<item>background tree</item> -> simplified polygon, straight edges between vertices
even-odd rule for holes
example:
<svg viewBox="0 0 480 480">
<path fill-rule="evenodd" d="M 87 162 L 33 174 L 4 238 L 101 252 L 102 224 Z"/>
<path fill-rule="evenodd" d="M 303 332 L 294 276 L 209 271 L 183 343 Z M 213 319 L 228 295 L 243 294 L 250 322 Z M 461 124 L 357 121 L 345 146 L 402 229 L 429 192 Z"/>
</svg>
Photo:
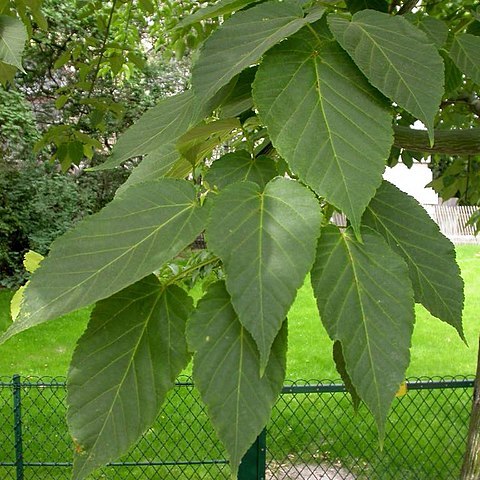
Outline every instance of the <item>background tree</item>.
<svg viewBox="0 0 480 480">
<path fill-rule="evenodd" d="M 68 421 L 75 444 L 74 478 L 81 479 L 100 466 L 127 451 L 152 422 L 175 379 L 193 355 L 193 375 L 212 422 L 229 455 L 233 478 L 244 453 L 265 425 L 284 379 L 287 342 L 287 312 L 309 272 L 321 318 L 332 340 L 337 365 L 353 395 L 366 403 L 376 420 L 382 442 L 388 410 L 408 367 L 415 302 L 422 303 L 434 316 L 454 327 L 462 338 L 463 286 L 453 247 L 415 200 L 381 178 L 396 148 L 431 153 L 474 155 L 479 153 L 479 130 L 456 122 L 461 131 L 442 127 L 443 104 L 449 99 L 453 74 L 477 88 L 480 38 L 466 29 L 477 20 L 472 5 L 424 1 L 414 13 L 415 2 L 341 1 L 326 5 L 318 2 L 222 0 L 189 16 L 177 26 L 184 32 L 200 24 L 220 24 L 203 43 L 193 67 L 190 89 L 157 103 L 118 140 L 109 159 L 95 170 L 118 166 L 133 157 L 145 155 L 109 204 L 54 242 L 51 252 L 32 276 L 24 294 L 20 315 L 1 339 L 95 302 L 89 327 L 78 342 L 68 377 Z M 211 285 L 195 307 L 187 292 L 178 285 L 205 265 L 219 265 L 225 278 Z M 199 233 L 204 231 L 211 256 L 169 276 L 164 265 L 186 250 Z M 348 222 L 340 228 L 330 223 L 333 211 L 343 211 Z M 427 130 L 415 131 L 409 127 L 419 119 Z M 219 146 L 230 151 L 218 158 Z"/>
<path fill-rule="evenodd" d="M 14 65 L 7 71 L 0 69 L 0 80 L 5 85 L 0 91 L 0 181 L 3 187 L 0 206 L 2 214 L 2 249 L 0 255 L 0 286 L 19 286 L 28 275 L 22 262 L 23 254 L 31 248 L 45 255 L 51 242 L 85 215 L 96 212 L 112 199 L 118 186 L 124 182 L 137 159 L 118 169 L 85 175 L 85 168 L 103 162 L 120 132 L 124 130 L 149 107 L 153 106 L 159 98 L 176 93 L 184 88 L 189 60 L 166 59 L 162 56 L 165 46 L 155 42 L 151 33 L 160 34 L 166 23 L 152 26 L 153 4 L 144 2 L 86 2 L 45 0 L 40 11 L 38 1 L 31 9 L 21 8 L 22 2 L 3 2 L 0 11 L 1 18 L 8 18 L 25 35 L 8 40 L 8 30 L 1 36 L 17 47 L 18 57 L 15 62 L 24 69 L 14 76 Z M 23 62 L 18 58 L 28 35 Z M 59 167 L 66 172 L 64 176 L 59 174 Z"/>
</svg>

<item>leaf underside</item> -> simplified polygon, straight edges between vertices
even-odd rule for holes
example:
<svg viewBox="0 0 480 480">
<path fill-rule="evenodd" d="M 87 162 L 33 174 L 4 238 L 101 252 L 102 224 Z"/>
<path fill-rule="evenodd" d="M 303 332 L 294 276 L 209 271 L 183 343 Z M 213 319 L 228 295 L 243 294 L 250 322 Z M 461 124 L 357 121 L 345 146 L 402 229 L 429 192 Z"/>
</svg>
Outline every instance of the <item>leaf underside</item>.
<svg viewBox="0 0 480 480">
<path fill-rule="evenodd" d="M 277 175 L 277 168 L 274 160 L 265 156 L 260 156 L 254 159 L 246 150 L 238 150 L 224 155 L 213 163 L 206 174 L 205 179 L 210 185 L 222 189 L 231 184 L 237 182 L 248 181 L 256 183 L 263 188 L 271 179 Z"/>
<path fill-rule="evenodd" d="M 260 359 L 256 345 L 251 336 L 241 324 L 231 304 L 229 295 L 222 281 L 210 286 L 208 292 L 200 301 L 188 324 L 187 331 L 190 347 L 195 351 L 193 373 L 194 381 L 208 409 L 209 416 L 217 432 L 229 455 L 232 478 L 235 478 L 241 459 L 265 426 L 270 416 L 271 410 L 282 388 L 285 375 L 286 363 L 287 329 L 285 320 L 272 346 L 271 352 L 263 377 L 259 375 Z"/>
<path fill-rule="evenodd" d="M 444 83 L 444 65 L 437 49 L 430 41 L 425 33 L 400 16 L 393 16 L 372 10 L 365 10 L 355 14 L 350 21 L 338 15 L 330 15 L 328 19 L 331 30 L 337 40 L 372 84 L 388 97 L 424 123 L 428 129 L 430 138 L 433 144 L 434 119 L 442 98 Z"/>
<path fill-rule="evenodd" d="M 108 297 L 156 270 L 191 243 L 205 226 L 207 211 L 196 203 L 194 187 L 188 181 L 168 179 L 163 179 L 157 182 L 147 182 L 131 187 L 101 211 L 83 221 L 53 243 L 50 254 L 33 274 L 25 292 L 20 316 L 3 337 L 2 341 L 23 330 Z"/>
<path fill-rule="evenodd" d="M 222 259 L 225 268 L 227 288 L 232 298 L 232 302 L 242 324 L 252 335 L 259 349 L 262 369 L 267 365 L 271 346 L 304 279 L 314 260 L 316 243 L 320 230 L 321 215 L 318 203 L 312 193 L 298 182 L 278 177 L 267 184 L 263 192 L 260 186 L 251 182 L 235 183 L 219 194 L 213 205 L 211 219 L 206 232 L 207 242 L 212 251 Z"/>
<path fill-rule="evenodd" d="M 333 340 L 341 342 L 346 370 L 359 396 L 367 405 L 375 418 L 381 439 L 384 437 L 386 417 L 391 403 L 404 377 L 410 358 L 409 351 L 414 322 L 414 298 L 407 267 L 403 259 L 392 251 L 380 235 L 369 229 L 362 229 L 362 244 L 356 240 L 350 228 L 343 231 L 334 226 L 329 226 L 322 230 L 318 246 L 316 261 L 312 270 L 311 279 L 321 319 L 329 335 Z"/>
<path fill-rule="evenodd" d="M 267 127 L 273 143 L 281 155 L 289 164 L 293 172 L 320 195 L 345 212 L 355 228 L 359 227 L 361 215 L 381 182 L 386 158 L 388 158 L 393 138 L 390 113 L 376 91 L 371 87 L 344 51 L 333 41 L 325 41 L 310 29 L 306 28 L 267 53 L 259 68 L 253 88 L 254 101 L 259 111 L 259 116 Z"/>
<path fill-rule="evenodd" d="M 480 84 L 480 37 L 469 34 L 460 34 L 455 37 L 449 53 L 451 58 L 459 69 L 473 80 L 475 83 Z"/>
<path fill-rule="evenodd" d="M 95 170 L 112 168 L 133 157 L 149 154 L 161 148 L 165 149 L 165 143 L 172 146 L 172 153 L 175 149 L 175 142 L 187 131 L 189 127 L 200 121 L 206 112 L 196 107 L 196 101 L 192 91 L 187 91 L 177 95 L 163 99 L 154 107 L 148 110 L 136 123 L 120 136 L 113 150 L 112 154 L 106 162 L 91 170 Z"/>
<path fill-rule="evenodd" d="M 433 315 L 455 327 L 464 340 L 462 323 L 463 295 L 463 282 L 458 265 L 455 260 L 455 252 L 454 245 L 441 233 L 437 224 L 429 216 L 425 210 L 417 201 L 385 180 L 374 198 L 368 207 L 363 218 L 363 223 L 370 226 L 383 235 L 392 249 L 402 256 L 407 263 L 412 284 L 414 289 L 416 301 L 421 303 Z"/>
<path fill-rule="evenodd" d="M 0 15 L 0 62 L 17 68 L 23 71 L 22 62 L 22 55 L 27 37 L 27 32 L 25 27 L 19 19 L 5 15 Z"/>
<path fill-rule="evenodd" d="M 128 188 L 133 185 L 147 181 L 159 180 L 159 179 L 170 176 L 168 174 L 179 159 L 180 155 L 176 148 L 176 145 L 171 143 L 167 143 L 148 154 L 132 172 L 124 183 L 119 188 L 115 194 L 118 195 L 125 191 Z"/>
<path fill-rule="evenodd" d="M 324 14 L 322 10 L 304 18 L 303 10 L 296 3 L 271 1 L 253 7 L 243 12 L 239 12 L 226 21 L 209 37 L 200 53 L 199 59 L 192 69 L 192 88 L 200 98 L 210 98 L 223 86 L 242 71 L 256 62 L 268 50 L 277 43 L 296 32 L 308 22 L 318 20 Z"/>
<path fill-rule="evenodd" d="M 73 479 L 79 480 L 87 477 L 92 471 L 127 452 L 154 421 L 167 393 L 174 385 L 174 381 L 188 363 L 190 356 L 188 352 L 185 336 L 186 321 L 193 307 L 193 300 L 178 286 L 162 287 L 157 278 L 151 275 L 111 297 L 98 303 L 94 310 L 86 331 L 80 339 L 74 352 L 68 377 L 68 424 L 79 453 L 75 455 Z"/>
</svg>

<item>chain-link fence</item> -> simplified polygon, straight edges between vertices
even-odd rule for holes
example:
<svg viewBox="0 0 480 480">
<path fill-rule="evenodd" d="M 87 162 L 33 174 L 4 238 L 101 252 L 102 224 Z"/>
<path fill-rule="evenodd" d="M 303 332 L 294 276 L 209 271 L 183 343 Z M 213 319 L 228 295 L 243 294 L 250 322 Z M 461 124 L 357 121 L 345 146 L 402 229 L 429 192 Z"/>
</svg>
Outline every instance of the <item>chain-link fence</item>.
<svg viewBox="0 0 480 480">
<path fill-rule="evenodd" d="M 298 382 L 285 386 L 267 428 L 247 454 L 242 465 L 240 479 L 245 480 L 281 479 L 338 480 L 375 479 L 382 480 L 450 480 L 458 478 L 466 441 L 469 416 L 473 393 L 473 377 L 411 379 L 408 383 L 408 392 L 394 401 L 388 424 L 384 448 L 380 449 L 373 419 L 363 405 L 355 414 L 342 384 L 331 382 Z M 73 444 L 66 429 L 65 379 L 25 379 L 15 376 L 11 378 L 0 378 L 0 479 L 25 480 L 70 479 Z M 140 441 L 126 456 L 95 474 L 92 479 L 171 480 L 176 479 L 228 479 L 229 471 L 224 451 L 216 438 L 198 394 L 190 381 L 181 381 L 170 394 L 157 420 Z"/>
</svg>

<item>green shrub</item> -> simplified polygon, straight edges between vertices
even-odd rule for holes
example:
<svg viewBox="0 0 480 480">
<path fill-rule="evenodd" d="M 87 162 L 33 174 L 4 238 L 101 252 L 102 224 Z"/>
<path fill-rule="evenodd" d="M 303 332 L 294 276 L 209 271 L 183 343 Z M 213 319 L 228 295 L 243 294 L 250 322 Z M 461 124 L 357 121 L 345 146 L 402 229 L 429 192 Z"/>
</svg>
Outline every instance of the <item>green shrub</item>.
<svg viewBox="0 0 480 480">
<path fill-rule="evenodd" d="M 24 282 L 27 276 L 22 261 L 24 253 L 30 249 L 42 254 L 46 254 L 52 241 L 85 215 L 91 212 L 91 200 L 87 192 L 79 188 L 74 178 L 57 172 L 51 164 L 37 163 L 29 161 L 13 166 L 4 162 L 0 164 L 0 286 L 15 287 Z"/>
</svg>

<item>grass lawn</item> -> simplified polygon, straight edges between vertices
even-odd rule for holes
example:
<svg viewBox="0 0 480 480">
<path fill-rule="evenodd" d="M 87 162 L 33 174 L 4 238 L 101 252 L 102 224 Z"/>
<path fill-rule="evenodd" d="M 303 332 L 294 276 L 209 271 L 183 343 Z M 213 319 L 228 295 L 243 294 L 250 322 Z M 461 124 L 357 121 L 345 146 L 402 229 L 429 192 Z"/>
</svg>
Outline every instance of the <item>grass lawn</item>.
<svg viewBox="0 0 480 480">
<path fill-rule="evenodd" d="M 411 354 L 412 360 L 407 376 L 473 374 L 475 370 L 479 330 L 480 294 L 480 245 L 470 245 L 457 247 L 458 259 L 466 285 L 465 290 L 464 328 L 469 347 L 463 343 L 453 328 L 428 314 L 424 308 L 417 305 L 417 319 L 413 337 Z M 0 347 L 0 376 L 16 373 L 23 375 L 65 375 L 76 340 L 81 334 L 86 326 L 90 309 L 87 308 L 23 332 L 10 340 Z M 338 378 L 331 356 L 331 343 L 320 321 L 310 285 L 308 280 L 298 293 L 297 298 L 289 314 L 289 348 L 287 374 L 287 379 L 333 379 Z M 7 325 L 9 316 L 9 303 L 12 292 L 0 289 L 0 327 Z"/>
<path fill-rule="evenodd" d="M 384 452 L 379 452 L 376 432 L 369 415 L 366 421 L 352 414 L 346 397 L 313 394 L 310 398 L 284 396 L 274 411 L 269 431 L 269 455 L 277 462 L 284 458 L 295 463 L 340 459 L 340 463 L 347 467 L 357 464 L 360 457 L 367 472 L 368 480 L 397 480 L 411 478 L 418 480 L 449 480 L 461 463 L 461 447 L 454 447 L 455 456 L 444 457 L 451 446 L 448 435 L 441 430 L 450 421 L 448 430 L 457 431 L 456 440 L 465 438 L 468 410 L 461 406 L 466 403 L 448 404 L 445 395 L 450 396 L 454 393 L 440 391 L 434 395 L 428 395 L 419 405 L 415 404 L 417 397 L 413 392 L 396 401 L 400 410 L 407 409 L 407 417 L 391 417 Z M 473 374 L 475 365 L 480 305 L 480 246 L 464 246 L 456 249 L 466 286 L 466 301 L 464 315 L 465 332 L 470 348 L 461 341 L 453 328 L 433 318 L 421 307 L 417 306 L 417 321 L 413 338 L 412 361 L 407 376 Z M 158 449 L 162 459 L 223 458 L 223 453 L 213 435 L 209 422 L 197 402 L 198 393 L 173 391 L 156 424 L 148 431 L 146 439 L 126 457 L 125 461 L 139 461 L 156 457 L 151 448 Z M 13 374 L 47 376 L 65 375 L 75 343 L 87 324 L 90 309 L 85 309 L 21 333 L 0 347 L 0 377 Z M 305 282 L 289 315 L 289 349 L 287 378 L 294 380 L 338 379 L 331 357 L 331 344 L 320 322 L 309 282 Z M 64 390 L 35 389 L 23 391 L 22 412 L 30 417 L 25 457 L 39 461 L 70 461 L 71 442 L 65 424 Z M 227 478 L 227 471 L 222 464 L 210 467 L 159 467 L 154 472 L 161 478 Z M 119 471 L 108 468 L 91 478 L 152 478 L 153 471 L 137 466 Z M 69 478 L 70 468 L 41 467 L 29 472 L 39 479 Z M 0 329 L 8 324 L 9 302 L 12 292 L 0 289 Z M 0 434 L 0 445 L 6 449 L 0 456 L 0 461 L 12 458 L 13 452 L 9 429 L 4 426 Z M 0 396 L 0 417 L 11 418 L 10 392 L 8 388 L 3 405 Z M 10 478 L 15 467 L 0 467 L 0 477 Z M 409 419 L 417 425 L 424 423 L 413 435 Z M 445 460 L 445 468 L 433 471 Z M 465 391 L 468 403 L 471 392 Z M 51 451 L 56 448 L 58 452 L 52 456 Z"/>
</svg>

